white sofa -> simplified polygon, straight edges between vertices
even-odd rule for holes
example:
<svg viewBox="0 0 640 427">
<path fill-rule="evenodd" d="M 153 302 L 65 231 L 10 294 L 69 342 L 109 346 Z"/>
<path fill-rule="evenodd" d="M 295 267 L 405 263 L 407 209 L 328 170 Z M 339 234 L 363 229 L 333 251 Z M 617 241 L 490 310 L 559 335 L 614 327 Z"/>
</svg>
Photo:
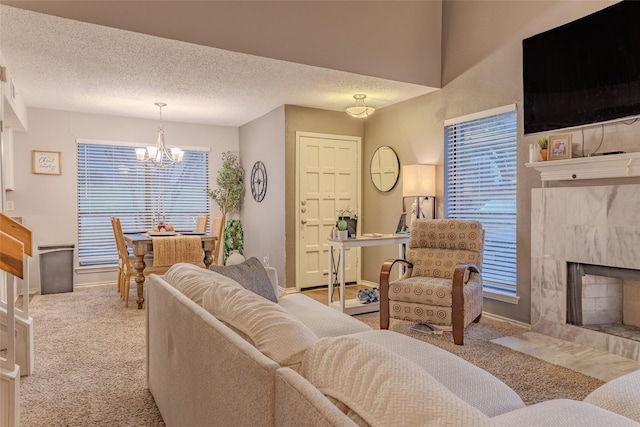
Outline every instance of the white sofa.
<svg viewBox="0 0 640 427">
<path fill-rule="evenodd" d="M 362 322 L 300 294 L 287 295 L 272 302 L 244 288 L 226 276 L 187 264 L 177 264 L 163 277 L 150 275 L 147 290 L 147 374 L 148 384 L 167 426 L 353 426 L 357 425 L 390 426 L 494 425 L 499 426 L 593 426 L 640 425 L 640 371 L 606 384 L 583 401 L 554 400 L 526 407 L 514 391 L 489 373 L 439 348 L 391 331 L 374 331 Z M 277 296 L 275 270 L 269 269 L 269 285 Z"/>
</svg>

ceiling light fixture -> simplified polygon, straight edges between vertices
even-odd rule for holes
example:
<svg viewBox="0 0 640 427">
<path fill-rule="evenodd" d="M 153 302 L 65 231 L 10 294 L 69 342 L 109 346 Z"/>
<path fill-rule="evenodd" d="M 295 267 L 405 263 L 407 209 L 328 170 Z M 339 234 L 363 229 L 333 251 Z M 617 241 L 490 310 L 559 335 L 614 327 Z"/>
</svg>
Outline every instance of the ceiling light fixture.
<svg viewBox="0 0 640 427">
<path fill-rule="evenodd" d="M 146 148 L 137 148 L 135 149 L 137 160 L 141 162 L 150 162 L 159 167 L 169 167 L 181 163 L 185 152 L 179 148 L 171 148 L 170 150 L 166 147 L 164 139 L 164 133 L 162 117 L 162 108 L 168 104 L 158 102 L 154 104 L 160 108 L 160 122 L 158 134 L 157 145 L 154 147 L 150 146 Z"/>
<path fill-rule="evenodd" d="M 355 100 L 355 105 L 351 107 L 346 108 L 345 112 L 351 116 L 357 118 L 365 118 L 371 115 L 375 112 L 375 108 L 371 107 L 367 107 L 364 103 L 364 99 L 366 98 L 366 94 L 357 94 L 353 96 Z"/>
</svg>

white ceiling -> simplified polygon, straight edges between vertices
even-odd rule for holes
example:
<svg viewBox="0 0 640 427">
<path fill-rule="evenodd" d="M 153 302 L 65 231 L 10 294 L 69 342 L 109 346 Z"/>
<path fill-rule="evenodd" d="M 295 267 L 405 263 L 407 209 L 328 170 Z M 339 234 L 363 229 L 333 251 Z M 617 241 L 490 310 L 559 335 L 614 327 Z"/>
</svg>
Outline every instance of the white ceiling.
<svg viewBox="0 0 640 427">
<path fill-rule="evenodd" d="M 153 103 L 162 102 L 168 104 L 163 110 L 163 120 L 237 127 L 251 121 L 285 104 L 340 111 L 353 103 L 352 94 L 367 93 L 366 104 L 378 108 L 387 106 L 431 92 L 434 88 L 244 54 L 82 22 L 0 5 L 0 50 L 17 89 L 29 107 L 153 119 L 158 119 L 158 108 Z"/>
</svg>

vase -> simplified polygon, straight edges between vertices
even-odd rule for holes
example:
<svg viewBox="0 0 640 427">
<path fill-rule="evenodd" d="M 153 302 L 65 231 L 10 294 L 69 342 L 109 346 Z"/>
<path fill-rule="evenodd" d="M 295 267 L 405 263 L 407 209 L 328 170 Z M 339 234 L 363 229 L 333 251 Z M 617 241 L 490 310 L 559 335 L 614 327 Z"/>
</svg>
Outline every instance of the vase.
<svg viewBox="0 0 640 427">
<path fill-rule="evenodd" d="M 348 230 L 339 230 L 338 233 L 338 240 L 344 240 L 348 239 L 349 235 L 349 234 Z"/>
<path fill-rule="evenodd" d="M 234 251 L 231 251 L 227 258 L 225 265 L 231 265 L 240 264 L 245 261 L 245 257 L 237 250 L 232 250 Z"/>
<path fill-rule="evenodd" d="M 542 161 L 546 161 L 547 159 L 547 149 L 541 149 L 540 152 L 540 156 Z"/>
</svg>

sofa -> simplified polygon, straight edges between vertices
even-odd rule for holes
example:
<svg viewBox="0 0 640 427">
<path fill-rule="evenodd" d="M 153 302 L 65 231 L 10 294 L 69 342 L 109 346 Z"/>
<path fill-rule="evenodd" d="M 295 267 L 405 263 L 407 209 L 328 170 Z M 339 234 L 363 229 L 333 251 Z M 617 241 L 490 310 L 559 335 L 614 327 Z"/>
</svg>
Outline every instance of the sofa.
<svg viewBox="0 0 640 427">
<path fill-rule="evenodd" d="M 613 426 L 640 425 L 640 370 L 603 385 L 582 401 L 558 399 L 527 406 L 515 392 L 491 374 L 440 348 L 389 330 L 374 330 L 358 320 L 299 293 L 286 294 L 278 286 L 275 270 L 262 267 L 254 257 L 230 270 L 221 266 L 212 271 L 189 264 L 176 264 L 163 276 L 151 275 L 148 280 L 146 304 L 147 326 L 147 384 L 167 426 L 441 426 L 448 425 L 471 426 Z"/>
</svg>

